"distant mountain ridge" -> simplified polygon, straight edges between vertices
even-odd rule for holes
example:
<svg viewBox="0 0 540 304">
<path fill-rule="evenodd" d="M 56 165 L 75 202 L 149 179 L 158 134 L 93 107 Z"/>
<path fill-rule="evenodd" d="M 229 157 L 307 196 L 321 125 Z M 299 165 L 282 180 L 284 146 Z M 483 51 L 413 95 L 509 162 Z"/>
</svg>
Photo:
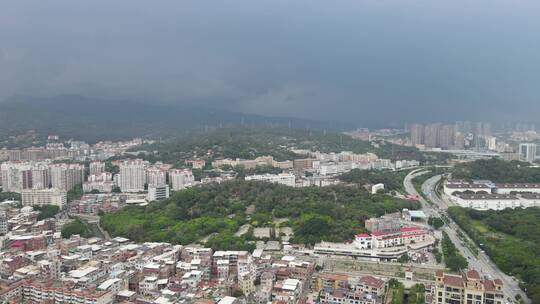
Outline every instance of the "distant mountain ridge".
<svg viewBox="0 0 540 304">
<path fill-rule="evenodd" d="M 49 98 L 43 98 L 28 96 L 17 96 L 7 99 L 0 103 L 0 136 L 4 137 L 20 133 L 29 130 L 36 130 L 40 135 L 57 134 L 64 138 L 75 138 L 93 142 L 106 139 L 113 140 L 133 138 L 139 136 L 154 137 L 169 136 L 182 131 L 207 127 L 215 127 L 236 125 L 259 126 L 279 126 L 283 127 L 337 130 L 346 130 L 353 126 L 335 122 L 313 121 L 295 118 L 271 117 L 191 106 L 168 104 L 153 104 L 137 102 L 126 100 L 108 100 L 88 98 L 77 95 L 63 95 Z"/>
</svg>

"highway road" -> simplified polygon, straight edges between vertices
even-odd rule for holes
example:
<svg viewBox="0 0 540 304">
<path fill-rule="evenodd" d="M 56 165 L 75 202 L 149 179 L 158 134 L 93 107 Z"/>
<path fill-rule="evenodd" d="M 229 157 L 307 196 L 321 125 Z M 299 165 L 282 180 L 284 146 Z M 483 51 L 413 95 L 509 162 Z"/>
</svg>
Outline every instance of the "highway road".
<svg viewBox="0 0 540 304">
<path fill-rule="evenodd" d="M 458 225 L 448 217 L 449 222 L 441 229 L 446 232 L 452 241 L 461 252 L 467 259 L 469 263 L 469 268 L 474 268 L 485 276 L 493 278 L 500 278 L 503 282 L 503 289 L 506 298 L 514 300 L 517 293 L 528 303 L 530 303 L 524 292 L 520 289 L 517 281 L 500 270 L 480 248 L 478 248 L 479 254 L 475 257 L 473 253 L 464 245 L 458 236 L 458 231 L 462 232 L 473 246 L 477 246 L 474 243 Z M 419 169 L 409 173 L 404 180 L 404 187 L 409 195 L 418 196 L 420 201 L 427 216 L 437 216 L 446 215 L 446 210 L 452 203 L 442 198 L 437 194 L 436 189 L 437 184 L 441 178 L 441 174 L 430 178 L 422 185 L 422 192 L 433 204 L 428 203 L 416 190 L 412 182 L 413 177 L 428 173 L 428 171 L 423 169 Z"/>
</svg>

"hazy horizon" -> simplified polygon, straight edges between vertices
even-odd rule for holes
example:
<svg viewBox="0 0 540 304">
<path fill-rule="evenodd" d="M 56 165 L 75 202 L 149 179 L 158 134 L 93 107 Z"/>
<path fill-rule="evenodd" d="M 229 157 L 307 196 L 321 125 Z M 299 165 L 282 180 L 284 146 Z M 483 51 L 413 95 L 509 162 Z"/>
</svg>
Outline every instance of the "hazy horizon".
<svg viewBox="0 0 540 304">
<path fill-rule="evenodd" d="M 4 4 L 0 14 L 0 100 L 15 95 L 51 96 L 73 94 L 102 99 L 127 99 L 151 103 L 179 103 L 270 116 L 298 117 L 307 119 L 344 121 L 363 125 L 384 122 L 388 125 L 417 121 L 482 120 L 515 120 L 538 121 L 540 98 L 540 3 L 533 1 L 454 1 L 450 2 L 382 0 L 342 1 L 252 1 L 242 0 L 231 2 L 205 1 L 97 1 L 81 2 L 53 1 L 14 1 Z"/>
</svg>

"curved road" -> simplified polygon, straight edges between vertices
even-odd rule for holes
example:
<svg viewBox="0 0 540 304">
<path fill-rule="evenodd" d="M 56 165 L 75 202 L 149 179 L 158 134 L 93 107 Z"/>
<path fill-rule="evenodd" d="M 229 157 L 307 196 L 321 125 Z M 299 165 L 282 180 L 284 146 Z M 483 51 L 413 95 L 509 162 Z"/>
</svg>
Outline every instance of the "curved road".
<svg viewBox="0 0 540 304">
<path fill-rule="evenodd" d="M 448 217 L 449 223 L 442 228 L 448 235 L 452 241 L 461 252 L 468 260 L 470 268 L 474 268 L 483 274 L 495 278 L 500 278 L 503 282 L 503 290 L 505 294 L 505 298 L 509 298 L 513 300 L 518 293 L 528 304 L 530 302 L 523 291 L 519 287 L 518 282 L 511 277 L 502 272 L 490 259 L 484 252 L 478 249 L 479 253 L 477 257 L 465 246 L 462 243 L 458 236 L 458 230 L 469 240 L 471 244 L 475 244 L 457 224 L 452 219 Z M 440 198 L 436 192 L 436 186 L 441 178 L 441 174 L 430 178 L 422 185 L 422 191 L 433 204 L 428 203 L 416 190 L 412 182 L 414 177 L 428 173 L 429 170 L 419 169 L 410 172 L 404 179 L 404 187 L 409 195 L 413 195 L 418 197 L 427 216 L 434 216 L 439 217 L 446 214 L 446 210 L 451 203 Z"/>
</svg>

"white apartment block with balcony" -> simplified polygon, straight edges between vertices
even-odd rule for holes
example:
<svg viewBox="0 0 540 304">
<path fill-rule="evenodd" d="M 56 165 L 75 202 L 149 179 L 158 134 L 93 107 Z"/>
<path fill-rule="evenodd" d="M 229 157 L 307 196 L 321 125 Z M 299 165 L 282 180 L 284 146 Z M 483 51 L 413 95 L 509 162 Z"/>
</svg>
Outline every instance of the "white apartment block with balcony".
<svg viewBox="0 0 540 304">
<path fill-rule="evenodd" d="M 48 163 L 44 162 L 31 162 L 11 161 L 0 164 L 0 173 L 1 183 L 4 192 L 12 192 L 21 193 L 22 190 L 27 189 L 43 189 L 49 187 L 50 177 Z"/>
<path fill-rule="evenodd" d="M 408 228 L 404 227 L 397 231 L 391 232 L 374 232 L 370 234 L 366 233 L 356 235 L 353 244 L 360 249 L 373 249 L 394 247 L 404 245 L 408 245 L 412 243 L 422 243 L 428 241 L 428 234 L 426 230 L 420 228 L 412 227 Z"/>
<path fill-rule="evenodd" d="M 273 174 L 255 175 L 247 176 L 246 175 L 245 180 L 250 181 L 262 181 L 286 185 L 291 187 L 295 187 L 296 182 L 294 174 L 286 173 L 282 173 L 280 174 Z"/>
<path fill-rule="evenodd" d="M 51 303 L 74 304 L 109 304 L 113 303 L 113 294 L 109 291 L 74 290 L 66 288 L 63 286 L 56 286 L 46 283 L 36 283 L 31 282 L 27 283 L 24 283 L 22 287 L 22 295 L 23 301 L 30 303 Z"/>
<path fill-rule="evenodd" d="M 145 187 L 146 181 L 146 167 L 148 166 L 148 162 L 136 159 L 138 160 L 129 160 L 122 162 L 119 166 L 120 171 L 118 181 L 119 186 L 122 192 L 143 192 Z"/>
<path fill-rule="evenodd" d="M 83 183 L 84 175 L 84 166 L 77 164 L 51 164 L 50 167 L 51 183 L 52 187 L 66 191 L 73 189 L 74 187 Z"/>
<path fill-rule="evenodd" d="M 432 303 L 437 304 L 455 303 L 456 304 L 501 304 L 505 303 L 504 294 L 502 290 L 503 284 L 500 279 L 490 280 L 481 278 L 479 273 L 475 270 L 471 270 L 458 275 L 447 274 L 437 270 L 433 299 Z"/>
<path fill-rule="evenodd" d="M 463 180 L 449 180 L 444 183 L 443 190 L 444 194 L 451 196 L 455 193 L 471 192 L 478 193 L 492 193 L 492 187 L 484 183 L 471 183 L 467 181 Z"/>
<path fill-rule="evenodd" d="M 21 195 L 22 205 L 25 206 L 55 205 L 61 208 L 67 204 L 67 192 L 59 189 L 53 188 L 47 189 L 27 189 L 22 191 Z"/>
<path fill-rule="evenodd" d="M 470 208 L 478 210 L 503 210 L 508 208 L 512 209 L 517 208 L 540 207 L 540 196 L 537 194 L 532 194 L 524 193 L 519 195 L 501 194 L 459 194 L 451 197 L 451 200 L 456 204 L 465 208 Z"/>
<path fill-rule="evenodd" d="M 189 286 L 193 288 L 197 287 L 202 281 L 204 275 L 203 271 L 197 270 L 191 270 L 182 275 L 182 279 L 181 283 Z"/>
<path fill-rule="evenodd" d="M 195 181 L 193 174 L 191 169 L 171 169 L 173 170 L 169 170 L 169 177 L 173 192 L 174 191 L 176 191 L 184 189 L 193 185 Z"/>
<path fill-rule="evenodd" d="M 154 276 L 145 277 L 145 278 L 139 282 L 139 292 L 143 295 L 149 295 L 158 290 L 158 278 Z"/>
<path fill-rule="evenodd" d="M 498 194 L 510 194 L 523 192 L 540 194 L 540 184 L 532 183 L 497 183 L 499 184 L 495 184 L 495 187 L 494 192 Z"/>
<path fill-rule="evenodd" d="M 167 171 L 163 169 L 155 167 L 151 167 L 146 170 L 146 181 L 148 185 L 162 186 L 166 184 L 166 177 Z"/>
<path fill-rule="evenodd" d="M 104 193 L 110 193 L 115 185 L 112 173 L 106 172 L 101 173 L 88 176 L 88 180 L 83 183 L 83 192 L 91 192 L 94 190 Z"/>
</svg>

